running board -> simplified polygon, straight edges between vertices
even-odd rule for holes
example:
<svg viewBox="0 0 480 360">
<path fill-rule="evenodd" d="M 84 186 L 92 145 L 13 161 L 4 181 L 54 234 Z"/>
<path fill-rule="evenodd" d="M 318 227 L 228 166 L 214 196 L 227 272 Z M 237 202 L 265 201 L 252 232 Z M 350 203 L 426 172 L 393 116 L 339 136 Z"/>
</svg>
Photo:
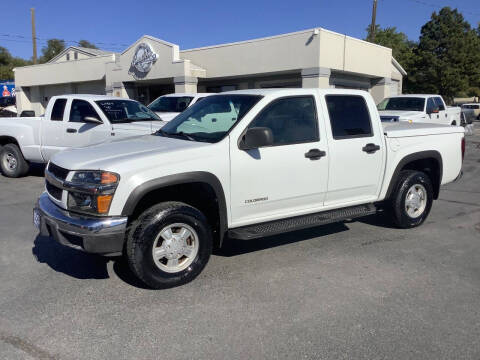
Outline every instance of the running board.
<svg viewBox="0 0 480 360">
<path fill-rule="evenodd" d="M 241 227 L 232 229 L 228 232 L 229 237 L 242 240 L 248 240 L 297 230 L 314 227 L 331 223 L 365 216 L 375 214 L 377 210 L 374 204 L 364 204 L 345 208 L 337 209 L 311 214 L 295 217 L 256 224 Z"/>
</svg>

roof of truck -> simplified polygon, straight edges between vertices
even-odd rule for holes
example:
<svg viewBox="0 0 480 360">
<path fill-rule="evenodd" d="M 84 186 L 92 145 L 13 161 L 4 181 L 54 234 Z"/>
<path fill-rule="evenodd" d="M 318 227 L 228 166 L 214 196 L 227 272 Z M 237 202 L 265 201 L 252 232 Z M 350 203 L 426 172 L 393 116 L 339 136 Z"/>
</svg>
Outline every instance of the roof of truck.
<svg viewBox="0 0 480 360">
<path fill-rule="evenodd" d="M 112 96 L 103 95 L 85 94 L 66 94 L 64 95 L 57 95 L 52 97 L 52 99 L 55 98 L 77 99 L 84 100 L 93 100 L 91 101 L 100 100 L 129 100 L 134 101 L 136 100 L 123 98 Z"/>
<path fill-rule="evenodd" d="M 439 97 L 442 95 L 436 94 L 404 94 L 400 95 L 391 96 L 388 98 L 406 97 L 415 97 L 424 98 L 435 97 Z"/>
</svg>

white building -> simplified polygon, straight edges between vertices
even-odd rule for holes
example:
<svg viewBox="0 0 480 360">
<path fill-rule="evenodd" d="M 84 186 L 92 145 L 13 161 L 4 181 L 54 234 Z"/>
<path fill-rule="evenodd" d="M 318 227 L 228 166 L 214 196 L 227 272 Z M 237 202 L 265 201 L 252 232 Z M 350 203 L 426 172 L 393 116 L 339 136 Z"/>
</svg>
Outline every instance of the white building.
<svg viewBox="0 0 480 360">
<path fill-rule="evenodd" d="M 263 38 L 186 50 L 180 50 L 179 46 L 150 36 L 144 36 L 121 53 L 117 53 L 77 47 L 69 47 L 46 64 L 27 66 L 14 69 L 18 108 L 20 112 L 24 110 L 33 110 L 38 114 L 43 113 L 50 96 L 71 93 L 105 94 L 132 98 L 148 103 L 160 95 L 175 92 L 215 92 L 238 89 L 278 87 L 327 87 L 363 89 L 370 92 L 377 102 L 387 96 L 401 93 L 403 76 L 407 74 L 393 57 L 391 49 L 323 29 L 318 28 Z"/>
</svg>

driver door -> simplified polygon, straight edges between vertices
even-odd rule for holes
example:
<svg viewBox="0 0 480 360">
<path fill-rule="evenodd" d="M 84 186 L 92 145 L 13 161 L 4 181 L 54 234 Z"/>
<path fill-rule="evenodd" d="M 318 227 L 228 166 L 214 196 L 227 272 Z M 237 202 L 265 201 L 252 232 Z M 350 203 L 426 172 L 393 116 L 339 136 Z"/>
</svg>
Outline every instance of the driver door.
<svg viewBox="0 0 480 360">
<path fill-rule="evenodd" d="M 316 98 L 312 95 L 301 95 L 276 99 L 264 108 L 247 127 L 268 127 L 274 136 L 272 146 L 249 150 L 239 150 L 238 138 L 230 138 L 231 208 L 232 226 L 241 226 L 259 222 L 264 222 L 290 216 L 321 211 L 327 190 L 329 156 L 327 152 L 327 139 L 318 119 Z"/>
<path fill-rule="evenodd" d="M 99 114 L 92 104 L 86 100 L 74 99 L 67 110 L 68 118 L 65 124 L 65 133 L 63 139 L 65 147 L 83 147 L 100 143 L 109 137 L 111 132 L 110 125 L 105 123 L 101 118 Z M 85 121 L 85 117 L 93 117 L 103 122 L 101 124 L 93 123 Z"/>
</svg>

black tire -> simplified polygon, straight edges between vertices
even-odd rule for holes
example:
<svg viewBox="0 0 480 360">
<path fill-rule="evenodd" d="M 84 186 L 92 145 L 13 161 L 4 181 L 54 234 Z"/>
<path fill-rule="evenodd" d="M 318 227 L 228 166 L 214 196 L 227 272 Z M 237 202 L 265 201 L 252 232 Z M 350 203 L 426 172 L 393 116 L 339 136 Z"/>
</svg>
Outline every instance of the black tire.
<svg viewBox="0 0 480 360">
<path fill-rule="evenodd" d="M 23 156 L 22 152 L 16 144 L 6 144 L 0 151 L 0 167 L 3 174 L 8 177 L 15 178 L 24 176 L 28 173 L 29 169 L 29 165 Z M 7 160 L 14 158 L 15 163 L 12 166 L 12 162 Z"/>
<path fill-rule="evenodd" d="M 389 207 L 392 220 L 395 225 L 401 228 L 411 228 L 416 227 L 422 224 L 428 216 L 433 202 L 433 187 L 429 176 L 423 172 L 411 170 L 405 170 L 400 172 L 396 187 L 391 197 Z M 426 191 L 426 204 L 422 213 L 414 217 L 410 216 L 405 205 L 407 198 L 407 194 L 412 187 L 417 184 L 422 186 Z"/>
<path fill-rule="evenodd" d="M 142 281 L 151 288 L 158 289 L 175 287 L 189 282 L 199 275 L 209 261 L 213 245 L 212 232 L 204 215 L 197 209 L 181 202 L 164 202 L 147 209 L 139 217 L 129 228 L 126 245 L 126 253 L 129 265 L 133 273 Z M 195 231 L 198 238 L 198 251 L 192 263 L 185 269 L 178 272 L 171 272 L 163 271 L 155 262 L 152 252 L 156 239 L 164 228 L 176 223 L 182 223 L 187 225 Z"/>
</svg>

